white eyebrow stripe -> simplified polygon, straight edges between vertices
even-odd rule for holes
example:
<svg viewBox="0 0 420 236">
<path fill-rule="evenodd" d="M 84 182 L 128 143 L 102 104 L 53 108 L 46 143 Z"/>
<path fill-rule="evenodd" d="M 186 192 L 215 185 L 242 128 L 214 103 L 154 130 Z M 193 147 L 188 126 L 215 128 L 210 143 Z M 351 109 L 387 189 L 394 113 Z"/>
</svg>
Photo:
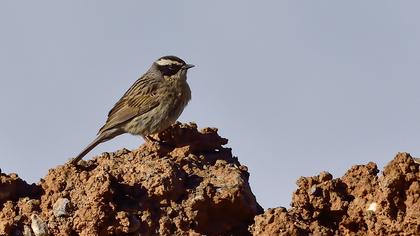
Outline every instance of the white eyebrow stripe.
<svg viewBox="0 0 420 236">
<path fill-rule="evenodd" d="M 181 65 L 183 64 L 177 61 L 166 59 L 161 59 L 155 62 L 157 63 L 157 64 L 161 66 L 171 65 L 172 64 Z"/>
</svg>

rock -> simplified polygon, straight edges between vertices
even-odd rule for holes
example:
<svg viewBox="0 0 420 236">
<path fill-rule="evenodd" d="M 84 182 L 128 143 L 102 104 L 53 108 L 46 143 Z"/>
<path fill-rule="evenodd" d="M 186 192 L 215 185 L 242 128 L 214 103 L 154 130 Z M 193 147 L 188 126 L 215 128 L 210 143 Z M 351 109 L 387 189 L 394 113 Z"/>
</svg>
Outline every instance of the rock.
<svg viewBox="0 0 420 236">
<path fill-rule="evenodd" d="M 47 175 L 36 185 L 29 185 L 16 175 L 0 173 L 0 235 L 126 235 L 405 235 L 418 235 L 420 228 L 420 165 L 408 153 L 399 153 L 384 169 L 381 176 L 375 163 L 353 166 L 339 179 L 325 171 L 314 177 L 302 177 L 297 180 L 297 188 L 293 195 L 290 210 L 282 207 L 270 209 L 264 212 L 257 202 L 248 182 L 249 175 L 247 167 L 241 164 L 226 145 L 228 139 L 221 138 L 214 127 L 198 130 L 196 124 L 183 124 L 177 123 L 167 130 L 153 137 L 161 142 L 147 143 L 132 151 L 124 149 L 113 153 L 106 153 L 75 166 L 67 164 L 50 169 Z"/>
<path fill-rule="evenodd" d="M 53 213 L 56 217 L 60 217 L 69 215 L 69 209 L 70 201 L 66 198 L 60 198 L 54 203 L 53 208 Z"/>
<path fill-rule="evenodd" d="M 34 231 L 35 236 L 48 236 L 48 231 L 47 224 L 36 214 L 32 214 L 31 217 L 31 221 L 32 221 L 31 226 L 33 233 Z"/>
<path fill-rule="evenodd" d="M 249 228 L 253 235 L 387 235 L 418 235 L 420 231 L 420 166 L 408 153 L 399 153 L 384 169 L 382 176 L 376 176 L 379 172 L 375 163 L 353 166 L 343 177 L 334 179 L 324 172 L 317 176 L 298 179 L 298 188 L 293 195 L 292 208 L 288 210 L 282 208 L 270 209 L 263 214 L 255 217 L 255 223 Z"/>
<path fill-rule="evenodd" d="M 24 224 L 23 236 L 34 236 L 34 235 L 31 228 L 29 226 L 25 225 Z"/>
<path fill-rule="evenodd" d="M 48 175 L 36 186 L 42 190 L 42 195 L 23 199 L 5 197 L 8 204 L 0 213 L 0 222 L 6 222 L 3 228 L 9 233 L 23 229 L 23 224 L 31 225 L 36 236 L 47 234 L 46 222 L 48 222 L 48 234 L 53 235 L 175 235 L 249 235 L 248 226 L 252 224 L 254 216 L 264 211 L 256 201 L 248 182 L 249 174 L 246 167 L 241 165 L 236 157 L 232 156 L 231 149 L 226 147 L 227 139 L 221 138 L 217 133 L 217 129 L 209 128 L 198 130 L 195 124 L 177 124 L 155 137 L 160 143 L 147 143 L 132 151 L 124 149 L 113 153 L 105 153 L 91 160 L 84 161 L 78 166 L 67 164 L 49 170 Z M 41 220 L 40 215 L 45 221 Z"/>
</svg>

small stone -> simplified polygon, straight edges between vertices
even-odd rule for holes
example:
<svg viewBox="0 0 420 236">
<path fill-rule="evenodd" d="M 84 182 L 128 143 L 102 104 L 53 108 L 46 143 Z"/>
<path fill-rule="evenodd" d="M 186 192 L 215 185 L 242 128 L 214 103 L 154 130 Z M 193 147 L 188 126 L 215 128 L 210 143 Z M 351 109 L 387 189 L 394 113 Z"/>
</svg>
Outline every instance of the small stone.
<svg viewBox="0 0 420 236">
<path fill-rule="evenodd" d="M 377 207 L 377 203 L 376 202 L 372 202 L 372 204 L 371 202 L 367 208 L 368 213 L 369 212 L 374 212 L 372 213 L 376 212 Z"/>
<path fill-rule="evenodd" d="M 28 225 L 24 225 L 23 232 L 23 236 L 34 236 L 34 235 L 31 229 Z"/>
<path fill-rule="evenodd" d="M 49 235 L 48 232 L 47 224 L 37 215 L 36 214 L 32 214 L 31 217 L 31 222 L 32 220 L 31 226 L 33 233 L 34 231 L 35 236 L 47 236 Z"/>
<path fill-rule="evenodd" d="M 66 198 L 60 198 L 54 203 L 53 208 L 53 212 L 56 217 L 60 217 L 69 215 L 70 201 Z"/>
</svg>

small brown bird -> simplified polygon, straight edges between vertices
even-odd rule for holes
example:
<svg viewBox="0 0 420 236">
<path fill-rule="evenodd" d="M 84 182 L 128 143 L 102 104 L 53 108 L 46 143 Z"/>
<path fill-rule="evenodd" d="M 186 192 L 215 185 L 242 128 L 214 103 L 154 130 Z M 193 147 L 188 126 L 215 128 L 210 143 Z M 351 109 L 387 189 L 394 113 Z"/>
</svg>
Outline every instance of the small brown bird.
<svg viewBox="0 0 420 236">
<path fill-rule="evenodd" d="M 78 156 L 71 161 L 72 164 L 76 164 L 90 151 L 99 144 L 109 140 L 121 134 L 128 133 L 135 135 L 141 135 L 147 142 L 149 138 L 148 135 L 158 133 L 164 130 L 174 123 L 178 118 L 191 98 L 191 91 L 186 80 L 187 70 L 195 66 L 187 63 L 181 59 L 175 56 L 164 56 L 155 61 L 147 72 L 137 80 L 114 106 L 108 114 L 108 118 L 104 126 L 99 130 L 97 138 L 90 143 Z"/>
</svg>

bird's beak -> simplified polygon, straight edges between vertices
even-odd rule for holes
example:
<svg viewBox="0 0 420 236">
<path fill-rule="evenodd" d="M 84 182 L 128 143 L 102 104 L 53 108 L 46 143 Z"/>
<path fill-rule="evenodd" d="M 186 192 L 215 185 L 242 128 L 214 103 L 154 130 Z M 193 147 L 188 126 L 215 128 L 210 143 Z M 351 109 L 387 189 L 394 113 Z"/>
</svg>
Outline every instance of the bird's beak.
<svg viewBox="0 0 420 236">
<path fill-rule="evenodd" d="M 191 64 L 187 64 L 182 67 L 187 70 L 193 67 L 195 67 L 195 65 Z"/>
</svg>

